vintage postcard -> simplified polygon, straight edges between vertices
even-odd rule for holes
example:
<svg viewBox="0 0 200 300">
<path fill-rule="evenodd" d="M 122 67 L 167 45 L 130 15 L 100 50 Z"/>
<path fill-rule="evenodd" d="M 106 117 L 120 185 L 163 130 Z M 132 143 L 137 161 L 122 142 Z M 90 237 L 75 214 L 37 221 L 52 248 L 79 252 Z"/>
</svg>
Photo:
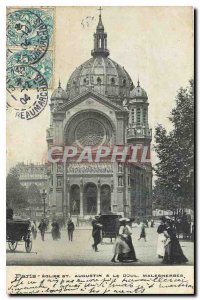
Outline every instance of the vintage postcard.
<svg viewBox="0 0 200 300">
<path fill-rule="evenodd" d="M 148 7 L 42 6 L 8 6 L 6 13 L 6 38 L 7 60 L 6 79 L 7 139 L 6 222 L 7 294 L 58 294 L 127 295 L 168 294 L 191 295 L 195 293 L 194 270 L 195 215 L 194 208 L 194 15 L 193 7 Z"/>
</svg>

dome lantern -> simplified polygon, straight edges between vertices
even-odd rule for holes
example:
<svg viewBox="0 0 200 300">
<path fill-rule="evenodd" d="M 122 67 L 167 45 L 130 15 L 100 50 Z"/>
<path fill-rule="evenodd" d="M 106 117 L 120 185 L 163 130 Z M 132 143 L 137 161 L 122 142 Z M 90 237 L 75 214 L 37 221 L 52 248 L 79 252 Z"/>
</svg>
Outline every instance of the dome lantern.
<svg viewBox="0 0 200 300">
<path fill-rule="evenodd" d="M 109 51 L 107 48 L 107 34 L 108 33 L 104 32 L 104 27 L 101 16 L 101 12 L 102 8 L 101 7 L 97 10 L 100 10 L 99 19 L 99 21 L 96 29 L 96 33 L 94 33 L 94 48 L 91 52 L 91 54 L 93 57 L 102 56 L 106 57 L 109 56 Z"/>
<path fill-rule="evenodd" d="M 94 33 L 94 48 L 91 53 L 92 57 L 88 60 L 75 69 L 75 70 L 71 75 L 67 83 L 65 91 L 66 91 L 69 100 L 79 95 L 83 92 L 87 90 L 92 90 L 106 97 L 119 104 L 122 104 L 123 98 L 130 98 L 130 93 L 135 87 L 130 76 L 124 68 L 109 57 L 109 51 L 107 48 L 107 33 L 104 32 L 104 26 L 102 20 L 101 12 L 102 8 L 100 8 L 99 20 L 96 29 L 96 33 Z"/>
</svg>

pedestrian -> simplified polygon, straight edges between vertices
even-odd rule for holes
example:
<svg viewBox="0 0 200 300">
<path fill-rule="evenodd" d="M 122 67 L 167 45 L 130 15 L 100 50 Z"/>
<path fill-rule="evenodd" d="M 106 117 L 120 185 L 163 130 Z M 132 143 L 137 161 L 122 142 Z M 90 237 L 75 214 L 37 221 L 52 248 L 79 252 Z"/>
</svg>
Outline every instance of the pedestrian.
<svg viewBox="0 0 200 300">
<path fill-rule="evenodd" d="M 92 232 L 92 236 L 94 240 L 94 245 L 93 243 L 92 248 L 96 251 L 94 252 L 98 252 L 98 248 L 97 247 L 98 245 L 101 241 L 101 230 L 103 226 L 99 222 L 99 216 L 96 216 L 94 220 L 92 220 L 92 228 L 93 226 Z"/>
<path fill-rule="evenodd" d="M 154 226 L 154 220 L 152 218 L 150 222 L 150 227 L 153 228 Z"/>
<path fill-rule="evenodd" d="M 31 221 L 31 230 L 34 241 L 35 240 L 37 236 L 37 229 L 36 222 L 35 219 L 32 223 Z"/>
<path fill-rule="evenodd" d="M 178 239 L 176 235 L 176 231 L 172 220 L 171 219 L 167 219 L 166 224 L 166 229 L 164 232 L 165 235 L 167 239 L 166 241 L 164 257 L 162 262 L 165 264 L 178 264 L 187 262 L 188 260 L 183 253 L 183 252 Z"/>
<path fill-rule="evenodd" d="M 68 237 L 70 242 L 71 241 L 72 243 L 73 239 L 73 233 L 75 229 L 75 227 L 73 222 L 70 218 L 67 223 Z"/>
<path fill-rule="evenodd" d="M 162 258 L 164 257 L 165 249 L 166 237 L 164 233 L 165 229 L 166 231 L 166 226 L 165 221 L 166 221 L 164 217 L 161 217 L 160 220 L 160 224 L 157 229 L 158 236 L 157 245 L 157 254 L 158 258 Z"/>
<path fill-rule="evenodd" d="M 126 218 L 123 218 L 119 219 L 121 225 L 119 229 L 119 234 L 114 247 L 114 255 L 111 261 L 116 263 L 115 259 L 117 255 L 117 259 L 121 262 L 125 262 L 130 261 L 136 262 L 137 260 L 134 248 L 132 241 L 131 234 L 132 236 L 132 231 L 130 226 L 128 224 L 130 221 L 130 219 Z"/>
<path fill-rule="evenodd" d="M 39 231 L 40 230 L 42 241 L 44 241 L 45 231 L 47 230 L 47 226 L 45 221 L 43 220 L 45 219 L 42 219 L 38 227 Z"/>
<path fill-rule="evenodd" d="M 144 239 L 146 243 L 146 233 L 145 229 L 146 225 L 145 227 L 145 221 L 143 221 L 142 223 L 141 221 L 140 228 L 141 226 L 141 231 L 140 236 L 138 240 L 140 240 L 141 238 L 145 238 Z"/>
<path fill-rule="evenodd" d="M 52 226 L 52 230 L 51 231 L 53 240 L 57 240 L 61 238 L 60 230 L 60 226 L 58 222 L 59 221 L 54 220 L 51 225 Z"/>
</svg>

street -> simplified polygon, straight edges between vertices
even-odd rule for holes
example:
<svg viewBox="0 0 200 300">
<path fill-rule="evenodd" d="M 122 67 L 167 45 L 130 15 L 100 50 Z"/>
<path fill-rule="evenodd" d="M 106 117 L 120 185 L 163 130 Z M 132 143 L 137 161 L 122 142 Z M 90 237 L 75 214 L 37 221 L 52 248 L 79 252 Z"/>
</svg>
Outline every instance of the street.
<svg viewBox="0 0 200 300">
<path fill-rule="evenodd" d="M 7 244 L 7 265 L 57 265 L 61 266 L 68 265 L 122 265 L 122 263 L 112 263 L 111 259 L 113 255 L 113 243 L 110 242 L 110 239 L 106 239 L 98 246 L 99 252 L 94 252 L 91 246 L 93 242 L 91 235 L 91 229 L 80 228 L 75 230 L 73 243 L 68 241 L 67 231 L 61 230 L 61 239 L 57 241 L 53 240 L 50 232 L 46 233 L 44 243 L 41 239 L 39 232 L 38 232 L 36 240 L 33 240 L 33 245 L 31 253 L 26 253 L 24 242 L 19 243 L 14 253 L 10 251 Z M 139 228 L 133 228 L 133 233 L 132 238 L 138 260 L 136 263 L 126 263 L 129 265 L 157 265 L 161 264 L 161 260 L 157 258 L 156 254 L 157 236 L 156 228 L 146 228 L 147 242 L 142 239 L 138 241 L 140 230 Z M 193 263 L 194 244 L 190 241 L 180 241 L 184 253 L 189 260 L 187 265 L 192 265 Z"/>
</svg>

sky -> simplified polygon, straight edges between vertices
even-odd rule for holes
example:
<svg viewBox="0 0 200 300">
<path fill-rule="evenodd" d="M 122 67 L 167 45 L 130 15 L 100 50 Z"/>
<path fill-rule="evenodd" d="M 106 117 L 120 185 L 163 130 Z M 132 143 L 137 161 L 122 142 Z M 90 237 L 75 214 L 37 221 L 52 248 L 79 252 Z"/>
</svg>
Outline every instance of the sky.
<svg viewBox="0 0 200 300">
<path fill-rule="evenodd" d="M 153 131 L 157 124 L 161 124 L 171 131 L 171 125 L 168 118 L 175 103 L 175 97 L 180 86 L 187 87 L 189 79 L 193 78 L 193 7 L 103 7 L 102 18 L 105 30 L 108 35 L 108 48 L 112 59 L 125 68 L 136 86 L 139 75 L 140 85 L 147 91 L 149 104 L 149 124 Z M 58 85 L 59 78 L 64 89 L 71 74 L 80 64 L 90 58 L 93 47 L 93 34 L 96 29 L 99 12 L 96 7 L 56 7 L 54 11 L 54 39 L 53 50 L 54 64 L 53 85 L 49 92 L 49 100 L 53 91 Z M 47 148 L 46 139 L 46 130 L 49 125 L 50 117 L 49 104 L 40 115 L 29 121 L 18 119 L 8 112 L 7 117 L 7 170 L 19 162 L 40 162 L 44 159 Z M 83 26 L 87 16 L 94 17 L 88 26 Z M 152 150 L 152 164 L 157 161 L 156 155 Z"/>
</svg>

